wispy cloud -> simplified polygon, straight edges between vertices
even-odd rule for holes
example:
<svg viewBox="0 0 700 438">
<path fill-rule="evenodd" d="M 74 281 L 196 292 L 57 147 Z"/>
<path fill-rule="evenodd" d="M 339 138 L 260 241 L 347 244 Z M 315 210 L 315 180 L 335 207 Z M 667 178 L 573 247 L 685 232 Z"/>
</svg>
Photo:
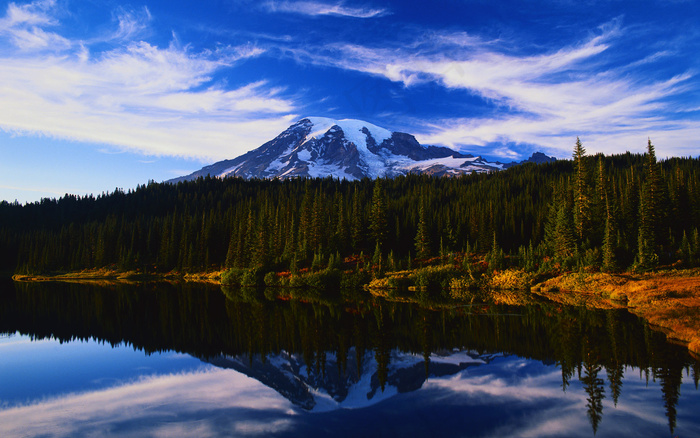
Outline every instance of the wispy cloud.
<svg viewBox="0 0 700 438">
<path fill-rule="evenodd" d="M 289 429 L 291 423 L 286 414 L 293 406 L 277 393 L 254 380 L 234 371 L 211 368 L 189 373 L 148 377 L 134 382 L 103 390 L 68 395 L 24 406 L 0 409 L 0 432 L 5 436 L 37 435 L 70 436 L 103 435 L 109 430 L 109 435 L 122 436 L 217 436 L 222 418 L 227 422 L 226 427 L 235 429 L 239 436 L 256 435 L 263 432 L 279 433 Z M 202 413 L 208 411 L 226 415 L 202 419 Z M 249 414 L 254 411 L 258 413 L 258 421 L 251 419 Z M 113 427 L 114 423 L 120 425 L 118 432 Z M 173 421 L 176 415 L 178 422 Z"/>
<path fill-rule="evenodd" d="M 64 49 L 70 47 L 70 42 L 65 38 L 53 32 L 44 29 L 58 25 L 57 20 L 48 13 L 55 7 L 55 0 L 44 0 L 19 6 L 12 2 L 7 7 L 6 16 L 0 19 L 0 36 L 6 36 L 14 46 L 24 50 L 37 50 L 51 48 Z"/>
<path fill-rule="evenodd" d="M 132 38 L 142 33 L 151 17 L 147 9 L 135 12 L 121 10 L 116 14 L 118 27 L 107 39 L 123 41 L 115 48 L 105 52 L 92 53 L 90 45 L 100 41 L 73 41 L 45 31 L 44 27 L 56 26 L 57 20 L 50 14 L 56 2 L 46 1 L 20 6 L 9 4 L 5 17 L 0 19 L 0 36 L 13 42 L 16 49 L 0 54 L 0 128 L 4 131 L 107 144 L 150 155 L 165 155 L 211 159 L 229 158 L 258 146 L 287 127 L 294 117 L 295 103 L 281 96 L 282 88 L 270 86 L 263 80 L 232 88 L 213 79 L 216 74 L 244 60 L 259 56 L 264 50 L 254 46 L 223 46 L 213 50 L 194 52 L 176 43 L 164 48 Z M 49 43 L 51 39 L 63 41 L 58 45 Z"/>
<path fill-rule="evenodd" d="M 143 9 L 139 11 L 135 11 L 122 9 L 114 13 L 114 17 L 118 24 L 118 28 L 113 35 L 113 39 L 129 40 L 142 34 L 147 29 L 152 17 L 150 12 L 147 7 L 143 7 Z"/>
<path fill-rule="evenodd" d="M 355 7 L 345 6 L 344 3 L 326 3 L 310 1 L 269 1 L 262 4 L 265 9 L 270 12 L 277 12 L 297 14 L 313 16 L 324 16 L 329 15 L 350 17 L 357 18 L 371 18 L 383 16 L 389 14 L 389 11 L 385 9 L 366 7 Z"/>
<path fill-rule="evenodd" d="M 673 99 L 683 95 L 694 76 L 693 72 L 678 72 L 675 76 L 653 79 L 647 75 L 634 75 L 634 67 L 660 61 L 671 54 L 665 51 L 643 55 L 642 59 L 621 65 L 611 63 L 612 53 L 624 44 L 624 30 L 617 19 L 600 27 L 594 35 L 580 42 L 526 55 L 511 53 L 518 44 L 511 41 L 490 41 L 463 33 L 429 35 L 403 45 L 376 47 L 344 43 L 326 44 L 323 48 L 305 47 L 294 51 L 297 60 L 362 72 L 400 83 L 409 88 L 428 83 L 438 84 L 448 90 L 465 91 L 481 100 L 485 108 L 489 108 L 488 116 L 459 116 L 432 120 L 422 124 L 416 133 L 420 141 L 429 144 L 441 144 L 456 148 L 467 146 L 471 148 L 502 143 L 538 145 L 562 156 L 568 155 L 577 135 L 596 144 L 588 149 L 592 152 L 644 148 L 646 137 L 680 140 L 674 146 L 673 155 L 700 149 L 696 125 L 676 121 L 676 116 L 683 106 Z"/>
</svg>

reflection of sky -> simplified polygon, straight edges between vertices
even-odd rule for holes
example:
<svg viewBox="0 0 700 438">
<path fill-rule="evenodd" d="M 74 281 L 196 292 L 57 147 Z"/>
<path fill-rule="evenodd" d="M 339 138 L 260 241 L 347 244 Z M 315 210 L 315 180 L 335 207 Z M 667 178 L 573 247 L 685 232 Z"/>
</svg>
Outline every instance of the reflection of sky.
<svg viewBox="0 0 700 438">
<path fill-rule="evenodd" d="M 33 341 L 23 336 L 14 336 L 7 338 L 0 338 L 0 404 L 13 405 L 37 398 L 54 396 L 70 392 L 79 392 L 100 389 L 147 375 L 177 372 L 202 366 L 201 362 L 188 355 L 172 353 L 154 354 L 147 356 L 141 351 L 136 351 L 132 348 L 123 346 L 116 348 L 96 342 L 71 342 L 62 344 L 50 340 Z"/>
<path fill-rule="evenodd" d="M 0 437 L 48 435 L 53 436 L 327 436 L 482 436 L 593 436 L 586 412 L 586 395 L 580 382 L 574 379 L 565 393 L 561 389 L 561 371 L 556 367 L 516 357 L 496 357 L 487 365 L 473 366 L 455 375 L 429 379 L 419 391 L 394 396 L 368 408 L 308 413 L 297 408 L 273 390 L 233 370 L 203 365 L 198 360 L 185 356 L 168 354 L 147 356 L 128 347 L 113 348 L 92 342 L 60 344 L 50 341 L 28 343 L 23 336 L 0 340 L 0 397 L 5 400 L 6 389 L 26 385 L 47 390 L 41 395 L 26 395 L 27 403 L 19 406 L 13 403 L 0 410 Z M 639 377 L 639 369 L 625 370 L 625 379 L 617 408 L 612 402 L 604 372 L 599 376 L 605 380 L 606 397 L 603 403 L 603 416 L 596 436 L 669 436 L 669 430 L 659 383 Z M 689 377 L 681 389 L 676 436 L 700 436 L 700 421 L 696 417 L 700 396 Z M 57 376 L 68 379 L 63 383 L 54 382 Z"/>
</svg>

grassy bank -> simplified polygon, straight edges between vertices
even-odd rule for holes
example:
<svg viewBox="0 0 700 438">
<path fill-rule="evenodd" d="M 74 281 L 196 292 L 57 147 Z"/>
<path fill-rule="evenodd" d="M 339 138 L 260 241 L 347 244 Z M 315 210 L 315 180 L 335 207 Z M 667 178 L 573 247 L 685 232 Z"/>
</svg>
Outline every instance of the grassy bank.
<svg viewBox="0 0 700 438">
<path fill-rule="evenodd" d="M 595 273 L 568 273 L 547 280 L 535 285 L 531 288 L 532 292 L 562 303 L 583 305 L 601 308 L 626 307 L 629 311 L 643 318 L 656 328 L 666 332 L 670 339 L 686 343 L 691 352 L 700 355 L 700 268 L 684 270 L 670 270 L 641 274 L 629 273 L 617 274 Z"/>
<path fill-rule="evenodd" d="M 88 269 L 80 271 L 72 272 L 49 274 L 39 274 L 35 275 L 29 274 L 16 274 L 11 277 L 16 281 L 80 281 L 109 282 L 133 282 L 158 281 L 204 281 L 216 283 L 220 283 L 222 271 L 198 273 L 187 273 L 187 274 L 175 272 L 159 273 L 145 273 L 137 270 L 129 271 L 122 271 L 115 269 L 102 268 L 98 269 Z"/>
</svg>

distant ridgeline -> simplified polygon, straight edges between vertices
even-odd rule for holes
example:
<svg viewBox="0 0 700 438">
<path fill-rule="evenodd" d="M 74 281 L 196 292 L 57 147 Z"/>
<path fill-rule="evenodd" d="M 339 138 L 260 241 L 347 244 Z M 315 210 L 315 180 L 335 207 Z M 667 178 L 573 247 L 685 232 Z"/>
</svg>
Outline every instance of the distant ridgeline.
<svg viewBox="0 0 700 438">
<path fill-rule="evenodd" d="M 0 271 L 32 274 L 61 272 L 103 267 L 150 272 L 198 272 L 230 268 L 241 270 L 254 268 L 261 276 L 268 272 L 365 271 L 376 277 L 383 272 L 434 264 L 453 264 L 457 269 L 518 267 L 528 272 L 565 269 L 650 270 L 660 265 L 697 266 L 700 262 L 700 158 L 676 158 L 657 162 L 651 141 L 645 155 L 586 156 L 583 146 L 577 141 L 572 160 L 518 166 L 496 173 L 467 175 L 451 178 L 410 175 L 387 179 L 349 181 L 333 179 L 247 180 L 236 178 L 207 178 L 177 183 L 151 183 L 128 192 L 118 191 L 95 198 L 70 196 L 26 205 L 0 203 Z"/>
</svg>

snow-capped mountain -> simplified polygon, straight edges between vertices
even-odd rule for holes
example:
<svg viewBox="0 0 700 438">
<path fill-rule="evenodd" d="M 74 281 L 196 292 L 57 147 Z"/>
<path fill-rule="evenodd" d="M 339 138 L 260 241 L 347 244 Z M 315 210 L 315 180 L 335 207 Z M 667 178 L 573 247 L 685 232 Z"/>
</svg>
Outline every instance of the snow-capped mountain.
<svg viewBox="0 0 700 438">
<path fill-rule="evenodd" d="M 345 367 L 341 366 L 333 353 L 326 353 L 323 363 L 306 364 L 302 355 L 282 353 L 265 357 L 255 356 L 223 356 L 206 360 L 217 367 L 233 369 L 257 380 L 276 391 L 296 405 L 306 410 L 323 411 L 346 408 L 358 408 L 372 405 L 400 393 L 404 393 L 420 389 L 428 377 L 452 376 L 469 367 L 489 363 L 494 355 L 479 355 L 474 352 L 463 350 L 434 353 L 430 355 L 427 371 L 424 356 L 392 350 L 386 372 L 386 381 L 383 391 L 379 379 L 379 366 L 372 351 L 366 352 L 358 361 L 353 347 L 348 353 Z"/>
<path fill-rule="evenodd" d="M 235 176 L 246 178 L 268 178 L 323 177 L 330 176 L 352 180 L 364 178 L 391 177 L 412 173 L 425 173 L 438 176 L 502 170 L 516 163 L 503 164 L 498 162 L 490 162 L 482 158 L 460 153 L 445 147 L 423 146 L 410 134 L 390 131 L 363 121 L 348 119 L 340 120 L 318 117 L 307 117 L 298 121 L 272 140 L 253 150 L 234 159 L 218 162 L 184 177 L 174 179 L 169 182 L 190 180 L 209 175 L 218 177 Z"/>
</svg>

